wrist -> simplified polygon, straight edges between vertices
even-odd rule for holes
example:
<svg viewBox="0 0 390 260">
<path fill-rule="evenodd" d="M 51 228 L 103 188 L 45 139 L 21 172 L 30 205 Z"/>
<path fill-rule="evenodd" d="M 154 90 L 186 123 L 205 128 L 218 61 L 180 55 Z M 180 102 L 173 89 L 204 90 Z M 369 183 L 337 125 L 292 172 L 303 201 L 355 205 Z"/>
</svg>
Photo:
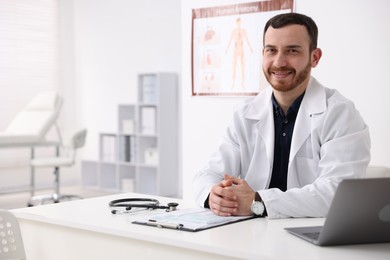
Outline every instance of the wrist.
<svg viewBox="0 0 390 260">
<path fill-rule="evenodd" d="M 265 205 L 261 198 L 259 193 L 257 192 L 255 192 L 253 201 L 251 207 L 251 212 L 256 215 L 262 217 L 262 216 L 266 216 L 266 212 Z"/>
<path fill-rule="evenodd" d="M 262 202 L 262 200 L 259 193 L 257 192 L 255 192 L 254 201 L 257 201 Z"/>
</svg>

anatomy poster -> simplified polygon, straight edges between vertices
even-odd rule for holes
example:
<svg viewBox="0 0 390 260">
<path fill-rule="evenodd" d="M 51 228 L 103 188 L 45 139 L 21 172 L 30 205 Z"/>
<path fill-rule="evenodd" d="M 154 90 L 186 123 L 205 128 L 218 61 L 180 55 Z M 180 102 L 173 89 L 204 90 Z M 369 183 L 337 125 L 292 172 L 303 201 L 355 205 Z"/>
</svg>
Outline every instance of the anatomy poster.
<svg viewBox="0 0 390 260">
<path fill-rule="evenodd" d="M 192 96 L 201 96 L 217 95 L 226 96 L 244 96 L 255 95 L 267 85 L 263 75 L 262 66 L 263 28 L 268 19 L 278 14 L 283 13 L 292 12 L 293 8 L 293 0 L 275 0 L 271 1 L 265 1 L 206 8 L 192 10 Z"/>
</svg>

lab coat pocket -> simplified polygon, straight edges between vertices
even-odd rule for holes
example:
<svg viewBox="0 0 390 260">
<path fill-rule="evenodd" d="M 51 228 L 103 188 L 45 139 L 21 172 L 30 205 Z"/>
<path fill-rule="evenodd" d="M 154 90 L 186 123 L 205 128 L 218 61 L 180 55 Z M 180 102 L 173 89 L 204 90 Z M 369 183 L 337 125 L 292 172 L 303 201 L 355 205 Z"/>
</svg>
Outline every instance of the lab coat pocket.
<svg viewBox="0 0 390 260">
<path fill-rule="evenodd" d="M 313 183 L 314 181 L 318 176 L 318 160 L 306 158 L 304 157 L 296 157 L 297 162 L 298 176 L 299 181 L 302 187 L 303 186 L 307 184 Z"/>
</svg>

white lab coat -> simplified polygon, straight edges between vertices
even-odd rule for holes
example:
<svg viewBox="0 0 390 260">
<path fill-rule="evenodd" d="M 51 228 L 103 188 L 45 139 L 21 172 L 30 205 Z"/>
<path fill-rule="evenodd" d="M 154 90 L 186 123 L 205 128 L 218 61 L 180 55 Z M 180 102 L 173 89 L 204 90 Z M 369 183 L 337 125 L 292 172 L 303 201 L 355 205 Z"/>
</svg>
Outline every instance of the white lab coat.
<svg viewBox="0 0 390 260">
<path fill-rule="evenodd" d="M 193 190 L 196 201 L 199 205 L 203 206 L 212 186 L 221 181 L 225 173 L 245 179 L 254 191 L 258 191 L 265 204 L 269 218 L 302 217 L 322 217 L 326 216 L 337 186 L 342 179 L 349 178 L 358 178 L 364 176 L 370 159 L 370 141 L 369 130 L 352 102 L 343 97 L 338 91 L 325 88 L 315 79 L 311 77 L 296 119 L 291 146 L 288 172 L 287 191 L 283 192 L 277 188 L 268 189 L 272 172 L 274 149 L 274 130 L 273 107 L 271 99 L 272 90 L 270 86 L 256 96 L 237 108 L 234 114 L 233 121 L 228 128 L 218 149 L 213 155 L 205 167 L 197 173 L 193 181 Z"/>
</svg>

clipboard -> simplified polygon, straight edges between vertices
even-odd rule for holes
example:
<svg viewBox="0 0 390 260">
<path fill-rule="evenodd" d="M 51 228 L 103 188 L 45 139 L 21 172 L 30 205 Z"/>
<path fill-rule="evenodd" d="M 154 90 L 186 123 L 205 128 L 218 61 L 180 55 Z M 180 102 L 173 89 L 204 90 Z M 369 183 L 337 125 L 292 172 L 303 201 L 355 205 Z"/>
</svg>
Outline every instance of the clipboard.
<svg viewBox="0 0 390 260">
<path fill-rule="evenodd" d="M 157 214 L 134 221 L 131 223 L 154 227 L 163 228 L 173 229 L 177 230 L 195 232 L 217 227 L 255 218 L 257 216 L 227 216 L 229 217 L 218 216 L 213 213 L 208 209 L 202 208 L 188 208 L 190 209 L 185 209 Z"/>
</svg>

